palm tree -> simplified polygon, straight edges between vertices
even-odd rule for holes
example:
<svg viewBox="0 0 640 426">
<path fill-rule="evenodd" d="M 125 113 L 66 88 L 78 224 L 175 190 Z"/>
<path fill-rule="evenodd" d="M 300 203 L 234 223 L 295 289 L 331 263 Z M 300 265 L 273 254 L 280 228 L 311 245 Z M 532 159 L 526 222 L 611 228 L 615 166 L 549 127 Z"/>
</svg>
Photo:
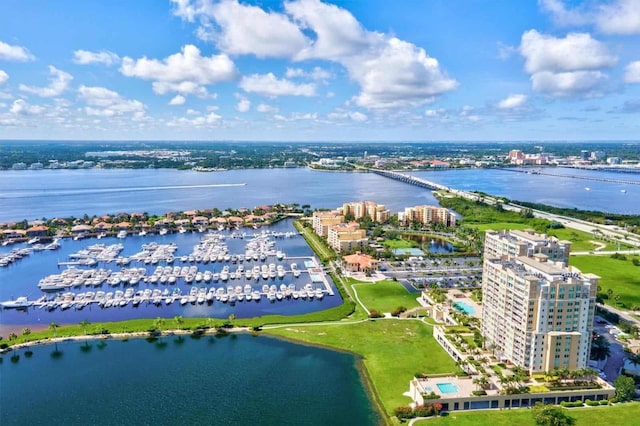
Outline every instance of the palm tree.
<svg viewBox="0 0 640 426">
<path fill-rule="evenodd" d="M 16 340 L 18 336 L 16 335 L 18 334 L 11 332 L 13 333 L 9 333 L 9 335 L 7 337 L 8 340 L 11 341 Z"/>
<path fill-rule="evenodd" d="M 181 329 L 181 325 L 184 321 L 182 316 L 179 315 L 174 317 L 174 322 L 175 322 L 178 329 Z"/>
<path fill-rule="evenodd" d="M 84 333 L 86 336 L 87 332 L 87 326 L 91 323 L 88 320 L 84 319 L 79 323 L 83 328 Z"/>
<path fill-rule="evenodd" d="M 27 336 L 27 335 L 31 334 L 31 330 L 29 328 L 25 327 L 24 329 L 23 327 L 22 334 L 23 336 Z"/>
<path fill-rule="evenodd" d="M 163 318 L 157 317 L 155 321 L 154 322 L 154 328 L 158 330 L 161 330 L 162 326 L 164 325 L 165 321 Z"/>
<path fill-rule="evenodd" d="M 57 323 L 53 322 L 52 321 L 49 325 L 49 331 L 50 329 L 53 333 L 53 337 L 56 337 L 57 335 L 56 331 L 59 326 Z"/>
</svg>

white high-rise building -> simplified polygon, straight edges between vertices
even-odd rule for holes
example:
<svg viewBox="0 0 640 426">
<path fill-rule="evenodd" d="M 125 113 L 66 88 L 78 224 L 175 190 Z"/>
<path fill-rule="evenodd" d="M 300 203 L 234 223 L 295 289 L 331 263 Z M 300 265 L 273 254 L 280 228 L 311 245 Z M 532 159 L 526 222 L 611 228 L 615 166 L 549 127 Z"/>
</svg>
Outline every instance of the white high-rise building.
<svg viewBox="0 0 640 426">
<path fill-rule="evenodd" d="M 485 247 L 485 257 L 483 271 L 483 297 L 482 332 L 487 347 L 492 348 L 498 357 L 508 360 L 530 372 L 542 372 L 565 368 L 572 370 L 588 367 L 591 337 L 599 276 L 591 274 L 584 274 L 575 268 L 566 266 L 562 261 L 551 261 L 547 255 L 535 252 L 529 255 L 511 255 L 507 253 L 492 256 L 492 248 Z"/>
</svg>

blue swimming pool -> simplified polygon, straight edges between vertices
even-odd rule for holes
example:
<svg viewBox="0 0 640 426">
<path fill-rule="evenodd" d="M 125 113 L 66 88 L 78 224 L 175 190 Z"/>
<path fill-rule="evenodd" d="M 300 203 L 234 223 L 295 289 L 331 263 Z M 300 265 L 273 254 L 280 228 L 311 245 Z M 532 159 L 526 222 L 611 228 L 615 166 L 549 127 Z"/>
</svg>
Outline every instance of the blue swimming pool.
<svg viewBox="0 0 640 426">
<path fill-rule="evenodd" d="M 451 383 L 438 383 L 436 385 L 439 390 L 442 394 L 453 394 L 458 393 L 458 388 L 455 384 Z"/>
<path fill-rule="evenodd" d="M 466 314 L 471 315 L 475 315 L 476 312 L 474 308 L 468 304 L 460 301 L 461 302 L 455 302 L 453 306 L 459 311 Z"/>
</svg>

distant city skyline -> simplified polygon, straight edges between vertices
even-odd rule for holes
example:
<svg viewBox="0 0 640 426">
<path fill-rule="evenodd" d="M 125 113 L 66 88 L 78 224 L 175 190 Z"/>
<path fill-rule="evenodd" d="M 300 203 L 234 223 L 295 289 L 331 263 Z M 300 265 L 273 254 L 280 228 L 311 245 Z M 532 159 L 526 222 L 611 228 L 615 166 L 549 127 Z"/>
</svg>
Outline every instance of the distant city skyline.
<svg viewBox="0 0 640 426">
<path fill-rule="evenodd" d="M 290 0 L 286 1 L 140 0 L 136 2 L 13 0 L 0 3 L 0 140 L 21 139 L 101 140 L 352 141 L 575 141 L 638 140 L 640 127 L 640 0 L 570 1 L 564 0 L 428 1 L 422 2 Z"/>
</svg>

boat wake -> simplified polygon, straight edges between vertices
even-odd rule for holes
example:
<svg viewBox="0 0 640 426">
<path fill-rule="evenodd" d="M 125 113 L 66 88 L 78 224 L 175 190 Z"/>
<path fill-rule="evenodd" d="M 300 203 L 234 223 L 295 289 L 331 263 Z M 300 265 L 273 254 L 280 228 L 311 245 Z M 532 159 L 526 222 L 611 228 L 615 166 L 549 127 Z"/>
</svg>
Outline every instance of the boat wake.
<svg viewBox="0 0 640 426">
<path fill-rule="evenodd" d="M 1 198 L 26 198 L 44 196 L 57 196 L 72 195 L 95 194 L 126 192 L 155 191 L 182 189 L 196 189 L 213 188 L 236 187 L 246 186 L 246 183 L 225 183 L 223 184 L 209 184 L 187 185 L 155 186 L 131 187 L 105 188 L 74 189 L 70 190 L 63 189 L 61 190 L 55 190 L 39 191 L 30 193 L 26 193 L 23 191 L 15 196 L 3 197 Z"/>
</svg>

